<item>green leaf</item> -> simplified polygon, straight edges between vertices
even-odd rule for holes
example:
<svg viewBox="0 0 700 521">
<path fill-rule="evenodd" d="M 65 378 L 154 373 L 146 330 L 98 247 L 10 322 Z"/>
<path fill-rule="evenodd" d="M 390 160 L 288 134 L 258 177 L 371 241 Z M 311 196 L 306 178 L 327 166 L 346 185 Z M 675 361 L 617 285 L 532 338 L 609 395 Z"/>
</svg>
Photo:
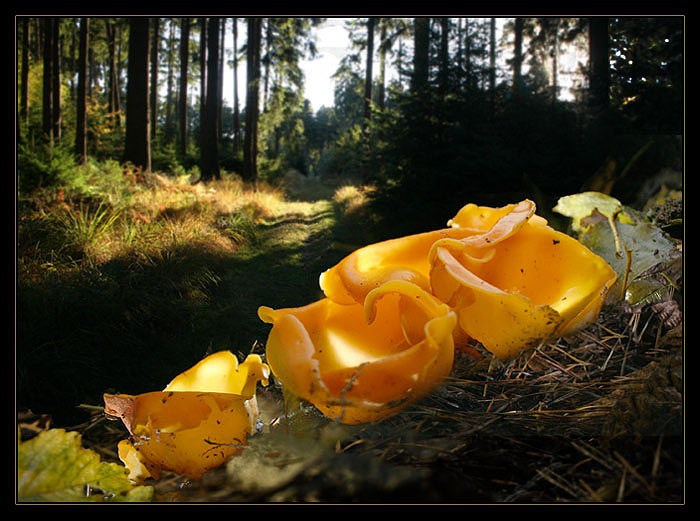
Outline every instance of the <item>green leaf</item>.
<svg viewBox="0 0 700 521">
<path fill-rule="evenodd" d="M 553 210 L 554 211 L 573 219 L 572 228 L 575 232 L 579 233 L 585 231 L 588 227 L 582 220 L 593 215 L 596 210 L 605 217 L 610 220 L 617 218 L 621 222 L 629 224 L 635 224 L 623 210 L 621 202 L 615 198 L 599 192 L 590 191 L 561 197 Z"/>
<path fill-rule="evenodd" d="M 676 265 L 681 261 L 682 257 L 675 244 L 661 229 L 643 220 L 642 216 L 630 208 L 624 209 L 638 221 L 636 225 L 616 223 L 616 232 L 624 249 L 631 252 L 631 264 L 627 275 L 624 299 L 633 306 L 659 300 L 664 293 L 670 291 L 675 281 Z M 618 275 L 618 279 L 608 294 L 610 300 L 622 299 L 622 285 L 625 281 L 625 275 L 627 268 L 627 259 L 617 255 L 613 231 L 607 222 L 601 222 L 591 226 L 586 233 L 582 234 L 579 240 L 592 251 L 605 259 Z M 656 271 L 660 274 L 667 273 L 666 277 L 657 275 L 652 277 L 649 273 Z"/>
<path fill-rule="evenodd" d="M 131 485 L 126 468 L 115 463 L 101 462 L 98 454 L 81 446 L 81 436 L 77 432 L 60 429 L 50 429 L 25 442 L 20 442 L 18 449 L 18 472 L 17 493 L 20 502 L 90 502 L 111 501 L 146 502 L 151 500 L 153 493 L 152 487 Z"/>
</svg>

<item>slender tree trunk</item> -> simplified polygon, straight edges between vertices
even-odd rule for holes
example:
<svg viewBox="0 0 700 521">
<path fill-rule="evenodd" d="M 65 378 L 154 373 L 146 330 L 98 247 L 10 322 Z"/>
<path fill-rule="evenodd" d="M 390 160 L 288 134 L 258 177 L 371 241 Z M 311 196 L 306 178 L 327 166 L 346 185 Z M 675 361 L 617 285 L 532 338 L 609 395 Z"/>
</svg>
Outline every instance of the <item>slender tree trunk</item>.
<svg viewBox="0 0 700 521">
<path fill-rule="evenodd" d="M 418 17 L 414 19 L 414 51 L 413 66 L 412 89 L 415 92 L 419 91 L 426 87 L 428 83 L 429 53 L 429 18 L 425 17 Z"/>
<path fill-rule="evenodd" d="M 234 119 L 234 138 L 233 140 L 234 152 L 238 151 L 240 147 L 240 136 L 241 132 L 240 123 L 239 100 L 238 91 L 238 57 L 237 38 L 238 32 L 237 27 L 238 19 L 233 17 L 233 87 L 234 91 L 233 95 L 234 101 L 234 111 L 233 115 Z"/>
<path fill-rule="evenodd" d="M 123 66 L 121 56 L 122 58 L 122 26 L 117 23 L 114 27 L 115 32 L 118 32 L 118 44 L 116 50 L 116 61 L 114 81 L 114 89 L 115 113 L 116 117 L 115 120 L 117 128 L 121 128 L 122 124 L 121 101 L 122 101 L 121 79 L 121 73 Z"/>
<path fill-rule="evenodd" d="M 449 34 L 449 18 L 445 17 L 441 17 L 440 20 L 441 31 L 440 52 L 440 72 L 439 87 L 442 93 L 446 93 L 448 88 L 449 66 L 449 56 L 448 52 Z"/>
<path fill-rule="evenodd" d="M 218 140 L 221 144 L 223 138 L 222 119 L 223 95 L 223 82 L 224 72 L 225 50 L 225 35 L 226 19 L 221 17 L 220 22 L 220 39 L 219 52 L 218 69 L 219 67 L 218 75 L 217 98 L 218 98 L 217 117 Z"/>
<path fill-rule="evenodd" d="M 53 143 L 53 90 L 52 83 L 53 55 L 52 51 L 53 29 L 53 24 L 52 19 L 47 17 L 42 19 L 42 23 L 44 43 L 42 52 L 43 58 L 42 98 L 42 131 L 49 143 Z"/>
<path fill-rule="evenodd" d="M 87 64 L 89 25 L 89 18 L 85 17 L 81 18 L 79 35 L 78 80 L 78 84 L 76 100 L 76 121 L 75 154 L 78 156 L 80 164 L 84 164 L 87 160 L 87 121 L 86 117 L 87 99 Z"/>
<path fill-rule="evenodd" d="M 514 22 L 514 47 L 513 70 L 513 83 L 512 87 L 514 96 L 518 96 L 521 94 L 522 86 L 522 65 L 523 57 L 522 53 L 523 29 L 524 19 L 521 17 L 517 17 Z"/>
<path fill-rule="evenodd" d="M 493 104 L 496 85 L 496 19 L 491 17 L 490 22 L 489 53 L 489 89 L 492 102 Z"/>
<path fill-rule="evenodd" d="M 385 19 L 380 19 L 380 29 L 379 64 L 379 81 L 377 97 L 377 104 L 379 109 L 383 110 L 385 106 L 386 56 L 387 48 L 386 34 L 387 32 L 387 23 Z"/>
<path fill-rule="evenodd" d="M 53 135 L 56 142 L 61 140 L 62 115 L 61 104 L 61 56 L 60 33 L 60 18 L 56 17 L 53 20 L 53 26 L 52 59 L 53 63 L 52 74 L 52 87 L 53 93 L 52 100 L 53 100 L 52 115 Z"/>
<path fill-rule="evenodd" d="M 370 164 L 372 153 L 372 146 L 370 133 L 371 123 L 373 65 L 374 45 L 374 34 L 375 18 L 369 17 L 367 23 L 367 47 L 364 94 L 364 112 L 362 128 L 363 134 L 364 157 L 362 173 L 364 181 L 369 181 L 370 173 Z"/>
<path fill-rule="evenodd" d="M 214 17 L 207 20 L 207 77 L 204 127 L 202 133 L 204 138 L 200 156 L 201 180 L 206 181 L 220 178 L 217 118 L 218 107 L 219 69 L 218 65 L 219 57 L 219 18 Z"/>
<path fill-rule="evenodd" d="M 552 103 L 556 102 L 558 98 L 559 84 L 558 74 L 559 64 L 559 31 L 560 19 L 555 17 L 554 22 L 554 27 L 552 37 L 553 41 L 552 46 Z"/>
<path fill-rule="evenodd" d="M 73 23 L 71 26 L 71 36 L 70 59 L 71 60 L 69 69 L 71 72 L 69 81 L 70 83 L 70 91 L 71 101 L 75 104 L 77 93 L 77 87 L 74 78 L 74 73 L 76 70 L 76 59 L 75 55 L 77 43 L 76 40 L 76 29 L 77 23 Z"/>
<path fill-rule="evenodd" d="M 168 66 L 167 71 L 166 107 L 165 130 L 165 141 L 169 143 L 172 141 L 174 132 L 173 117 L 173 107 L 174 85 L 173 45 L 174 37 L 174 24 L 171 18 L 167 44 L 166 45 Z"/>
<path fill-rule="evenodd" d="M 372 84 L 373 68 L 374 42 L 374 34 L 375 18 L 370 17 L 367 22 L 367 40 L 366 63 L 365 75 L 364 98 L 364 112 L 363 125 L 367 131 L 371 118 Z"/>
<path fill-rule="evenodd" d="M 469 32 L 469 18 L 465 18 L 464 29 L 464 49 L 465 71 L 465 82 L 467 87 L 470 88 L 473 82 L 472 65 L 471 53 L 472 51 L 471 43 L 471 38 Z"/>
<path fill-rule="evenodd" d="M 272 33 L 272 19 L 267 17 L 266 22 L 265 52 L 264 65 L 264 83 L 262 101 L 262 111 L 266 112 L 269 94 L 270 70 L 272 60 L 271 55 Z"/>
<path fill-rule="evenodd" d="M 589 104 L 592 109 L 598 110 L 606 109 L 609 105 L 610 64 L 609 55 L 609 46 L 608 23 L 609 19 L 606 17 L 590 17 L 589 23 Z"/>
<path fill-rule="evenodd" d="M 187 151 L 187 118 L 188 96 L 187 90 L 188 80 L 189 40 L 189 35 L 190 19 L 185 17 L 181 19 L 180 65 L 179 82 L 178 114 L 179 134 L 179 148 L 180 154 L 184 157 Z"/>
<path fill-rule="evenodd" d="M 150 20 L 146 17 L 134 17 L 129 20 L 129 42 L 128 65 L 126 129 L 124 156 L 124 162 L 129 162 L 150 172 L 151 164 L 150 135 L 149 128 L 149 68 Z"/>
<path fill-rule="evenodd" d="M 30 18 L 23 18 L 22 50 L 21 59 L 22 68 L 20 84 L 20 118 L 25 125 L 28 123 L 28 84 L 29 62 L 30 28 Z"/>
<path fill-rule="evenodd" d="M 160 22 L 159 18 L 152 18 L 152 38 L 150 64 L 151 69 L 150 104 L 150 137 L 152 141 L 155 140 L 157 127 L 158 88 L 159 49 L 159 34 Z"/>
<path fill-rule="evenodd" d="M 261 18 L 251 17 L 248 21 L 247 68 L 246 120 L 244 142 L 244 160 L 242 178 L 247 181 L 257 181 L 257 139 L 259 104 L 260 70 Z"/>
<path fill-rule="evenodd" d="M 199 113 L 200 117 L 199 126 L 199 138 L 200 152 L 205 148 L 203 130 L 205 126 L 206 110 L 205 112 L 206 100 L 206 93 L 207 61 L 206 57 L 207 49 L 207 18 L 200 18 L 200 102 Z"/>
</svg>

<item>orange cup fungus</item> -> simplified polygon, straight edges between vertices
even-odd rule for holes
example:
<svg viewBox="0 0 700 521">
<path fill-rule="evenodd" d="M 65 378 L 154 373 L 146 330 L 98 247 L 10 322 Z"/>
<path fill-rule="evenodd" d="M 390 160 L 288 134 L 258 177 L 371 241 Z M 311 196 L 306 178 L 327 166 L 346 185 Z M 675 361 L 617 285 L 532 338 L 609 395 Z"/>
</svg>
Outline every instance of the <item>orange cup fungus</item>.
<svg viewBox="0 0 700 521">
<path fill-rule="evenodd" d="M 552 336 L 564 336 L 584 327 L 595 320 L 604 302 L 605 295 L 616 279 L 616 274 L 606 262 L 573 238 L 549 227 L 546 220 L 534 214 L 534 203 L 526 200 L 513 207 L 511 212 L 497 221 L 489 232 L 457 241 L 451 240 L 438 241 L 430 249 L 431 272 L 430 277 L 433 294 L 454 308 L 458 315 L 460 328 L 500 359 L 508 359 Z M 474 215 L 478 210 L 474 208 L 464 213 Z M 452 226 L 459 225 L 459 213 Z M 462 215 L 462 220 L 468 221 L 467 215 Z"/>
<path fill-rule="evenodd" d="M 172 470 L 191 479 L 199 479 L 205 471 L 222 464 L 231 456 L 239 452 L 246 443 L 247 435 L 253 432 L 258 412 L 255 394 L 257 381 L 267 385 L 269 370 L 258 355 L 249 355 L 241 365 L 230 351 L 221 351 L 207 357 L 188 370 L 174 378 L 164 390 L 137 395 L 117 394 L 104 394 L 105 413 L 122 419 L 131 436 L 131 440 L 122 440 L 118 447 L 119 456 L 129 471 L 130 480 L 139 482 L 149 477 L 158 478 L 162 469 Z"/>
<path fill-rule="evenodd" d="M 454 349 L 472 338 L 500 359 L 508 359 L 550 337 L 568 335 L 595 320 L 617 275 L 607 263 L 573 238 L 549 227 L 545 219 L 535 214 L 535 203 L 526 200 L 499 208 L 466 204 L 448 224 L 447 228 L 376 243 L 360 248 L 320 275 L 320 286 L 327 297 L 304 307 L 275 310 L 264 306 L 259 309 L 260 319 L 273 325 L 267 344 L 267 360 L 273 373 L 291 392 L 311 402 L 326 415 L 345 423 L 359 423 L 379 419 L 394 413 L 429 392 L 450 373 Z"/>
<path fill-rule="evenodd" d="M 262 320 L 273 325 L 266 346 L 267 361 L 274 375 L 294 394 L 310 402 L 327 416 L 345 424 L 355 424 L 378 420 L 395 413 L 429 392 L 449 374 L 453 365 L 454 347 L 452 334 L 458 320 L 449 307 L 415 284 L 402 280 L 388 282 L 369 292 L 362 304 L 339 304 L 328 297 L 303 307 L 274 310 L 263 306 L 257 311 Z"/>
</svg>

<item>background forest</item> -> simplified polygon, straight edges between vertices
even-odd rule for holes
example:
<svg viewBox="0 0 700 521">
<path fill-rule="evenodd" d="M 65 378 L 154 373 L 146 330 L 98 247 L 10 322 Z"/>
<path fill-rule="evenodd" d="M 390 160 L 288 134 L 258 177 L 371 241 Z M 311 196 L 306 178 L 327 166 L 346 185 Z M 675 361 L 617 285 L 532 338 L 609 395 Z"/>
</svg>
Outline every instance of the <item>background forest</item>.
<svg viewBox="0 0 700 521">
<path fill-rule="evenodd" d="M 537 212 L 565 231 L 567 222 L 551 211 L 560 196 L 590 190 L 607 193 L 640 210 L 660 191 L 682 190 L 684 114 L 684 17 L 350 18 L 343 23 L 352 44 L 335 72 L 334 103 L 313 111 L 301 62 L 318 54 L 316 35 L 327 18 L 193 18 L 16 16 L 16 164 L 17 222 L 16 361 L 18 410 L 50 415 L 54 425 L 69 426 L 84 422 L 108 390 L 135 394 L 162 388 L 171 377 L 209 353 L 226 348 L 241 356 L 262 348 L 268 329 L 254 315 L 258 305 L 299 306 L 318 295 L 318 274 L 361 244 L 444 226 L 446 220 L 467 202 L 497 207 L 529 197 L 537 203 Z M 233 96 L 225 94 L 223 76 L 233 74 Z"/>
</svg>

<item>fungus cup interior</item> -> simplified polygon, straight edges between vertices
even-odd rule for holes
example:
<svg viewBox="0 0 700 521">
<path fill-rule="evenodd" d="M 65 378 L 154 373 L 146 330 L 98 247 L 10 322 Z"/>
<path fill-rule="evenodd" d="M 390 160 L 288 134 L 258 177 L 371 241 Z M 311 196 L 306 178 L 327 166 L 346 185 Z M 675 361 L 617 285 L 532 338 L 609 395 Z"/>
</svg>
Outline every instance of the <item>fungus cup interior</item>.
<svg viewBox="0 0 700 521">
<path fill-rule="evenodd" d="M 255 387 L 258 382 L 268 383 L 269 369 L 258 355 L 250 355 L 240 366 L 235 356 L 226 350 L 209 356 L 173 379 L 165 390 L 136 395 L 104 394 L 105 413 L 121 418 L 131 435 L 131 439 L 120 444 L 119 455 L 129 470 L 131 479 L 142 480 L 149 476 L 157 479 L 161 469 L 172 470 L 193 479 L 199 479 L 204 472 L 223 463 L 231 456 L 239 452 L 246 443 L 247 435 L 254 431 L 257 409 L 255 398 Z"/>
<path fill-rule="evenodd" d="M 454 351 L 452 332 L 456 324 L 456 316 L 442 303 L 416 285 L 405 281 L 392 281 L 369 293 L 364 305 L 356 304 L 343 305 L 326 298 L 303 307 L 274 310 L 265 306 L 258 309 L 261 320 L 273 324 L 267 343 L 267 361 L 272 371 L 291 392 L 309 401 L 326 415 L 343 423 L 355 424 L 380 419 L 396 412 L 426 393 L 448 375 L 452 366 Z"/>
<path fill-rule="evenodd" d="M 616 279 L 616 275 L 603 259 L 594 254 L 573 238 L 550 228 L 544 219 L 534 216 L 527 221 L 519 221 L 510 233 L 500 234 L 498 240 L 484 242 L 477 236 L 461 241 L 444 241 L 435 244 L 431 252 L 431 283 L 434 294 L 458 311 L 460 326 L 468 336 L 478 340 L 490 351 L 502 359 L 509 358 L 554 334 L 566 335 L 586 325 L 597 316 L 604 301 L 605 295 Z M 477 258 L 469 254 L 479 250 L 491 251 L 491 255 Z"/>
</svg>

